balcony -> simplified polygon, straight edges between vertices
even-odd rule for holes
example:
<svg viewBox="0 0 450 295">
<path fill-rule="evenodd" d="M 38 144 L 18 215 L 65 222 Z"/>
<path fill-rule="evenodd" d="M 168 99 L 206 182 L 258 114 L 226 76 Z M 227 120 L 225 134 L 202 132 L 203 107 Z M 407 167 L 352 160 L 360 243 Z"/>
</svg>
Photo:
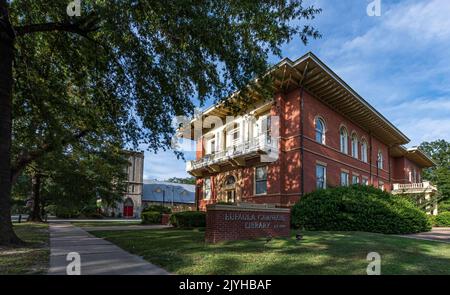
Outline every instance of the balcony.
<svg viewBox="0 0 450 295">
<path fill-rule="evenodd" d="M 188 161 L 186 165 L 186 171 L 195 176 L 201 176 L 205 172 L 213 173 L 221 171 L 221 166 L 230 165 L 237 167 L 244 167 L 247 159 L 251 158 L 258 157 L 261 162 L 271 162 L 276 160 L 278 156 L 278 139 L 272 138 L 266 135 L 260 135 L 245 142 L 233 141 L 233 145 L 227 148 L 205 156 L 198 160 Z"/>
<path fill-rule="evenodd" d="M 437 191 L 437 188 L 427 181 L 419 183 L 400 184 L 398 183 L 393 183 L 393 189 L 392 193 L 394 194 L 409 193 L 431 193 Z"/>
</svg>

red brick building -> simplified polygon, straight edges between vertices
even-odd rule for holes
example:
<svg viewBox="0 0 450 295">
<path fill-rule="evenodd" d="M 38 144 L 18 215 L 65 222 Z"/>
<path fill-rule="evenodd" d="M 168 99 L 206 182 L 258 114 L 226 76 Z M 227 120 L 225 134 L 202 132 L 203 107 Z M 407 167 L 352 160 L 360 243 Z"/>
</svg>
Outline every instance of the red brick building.
<svg viewBox="0 0 450 295">
<path fill-rule="evenodd" d="M 407 149 L 402 146 L 410 141 L 407 137 L 353 90 L 311 52 L 295 61 L 285 59 L 275 66 L 272 72 L 274 79 L 275 94 L 272 100 L 262 101 L 255 98 L 254 106 L 242 117 L 230 119 L 231 113 L 224 105 L 213 106 L 191 122 L 191 128 L 202 132 L 193 132 L 197 145 L 197 159 L 187 163 L 187 171 L 197 177 L 196 198 L 199 209 L 205 209 L 207 204 L 222 202 L 268 203 L 283 207 L 292 206 L 304 194 L 317 189 L 357 183 L 374 186 L 389 191 L 400 186 L 403 191 L 420 186 L 422 169 L 433 165 L 432 161 L 418 149 Z"/>
</svg>

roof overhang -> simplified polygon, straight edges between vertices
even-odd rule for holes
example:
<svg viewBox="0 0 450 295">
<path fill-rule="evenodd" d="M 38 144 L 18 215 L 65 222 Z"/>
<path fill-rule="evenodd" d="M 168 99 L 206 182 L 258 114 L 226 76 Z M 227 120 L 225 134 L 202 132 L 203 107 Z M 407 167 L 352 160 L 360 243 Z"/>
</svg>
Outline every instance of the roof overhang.
<svg viewBox="0 0 450 295">
<path fill-rule="evenodd" d="M 396 157 L 404 157 L 410 160 L 418 165 L 422 168 L 427 168 L 435 166 L 436 164 L 426 153 L 419 148 L 417 147 L 410 148 L 408 149 L 402 146 L 395 146 L 391 151 L 391 156 Z"/>
<path fill-rule="evenodd" d="M 306 91 L 324 103 L 364 129 L 378 139 L 390 146 L 405 144 L 409 142 L 409 138 L 399 130 L 373 107 L 358 94 L 327 66 L 312 53 L 310 52 L 295 61 L 286 58 L 282 60 L 271 69 L 268 74 L 272 75 L 274 90 L 286 92 L 303 86 Z M 213 106 L 207 109 L 199 116 L 192 121 L 190 126 L 195 126 L 195 123 L 201 118 L 212 115 L 222 117 L 224 117 L 230 114 L 225 104 L 221 103 Z"/>
</svg>

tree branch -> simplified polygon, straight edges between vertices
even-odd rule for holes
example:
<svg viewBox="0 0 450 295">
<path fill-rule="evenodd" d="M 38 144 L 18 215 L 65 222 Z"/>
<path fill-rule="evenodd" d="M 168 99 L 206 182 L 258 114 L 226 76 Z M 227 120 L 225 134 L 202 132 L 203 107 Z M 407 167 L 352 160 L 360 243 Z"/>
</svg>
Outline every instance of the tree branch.
<svg viewBox="0 0 450 295">
<path fill-rule="evenodd" d="M 86 37 L 89 32 L 95 31 L 99 28 L 95 27 L 84 28 L 78 23 L 62 23 L 50 22 L 52 23 L 34 24 L 22 26 L 17 26 L 14 28 L 17 36 L 22 36 L 33 33 L 38 32 L 47 32 L 58 31 L 69 32 L 77 34 Z"/>
<path fill-rule="evenodd" d="M 32 151 L 30 152 L 26 151 L 21 154 L 12 166 L 11 171 L 11 179 L 13 185 L 20 174 L 29 164 L 38 159 L 44 155 L 54 150 L 59 145 L 55 144 L 43 144 L 39 150 Z M 70 143 L 74 142 L 86 136 L 90 131 L 90 130 L 85 129 L 72 136 L 64 138 L 60 143 L 61 146 L 65 146 Z"/>
</svg>

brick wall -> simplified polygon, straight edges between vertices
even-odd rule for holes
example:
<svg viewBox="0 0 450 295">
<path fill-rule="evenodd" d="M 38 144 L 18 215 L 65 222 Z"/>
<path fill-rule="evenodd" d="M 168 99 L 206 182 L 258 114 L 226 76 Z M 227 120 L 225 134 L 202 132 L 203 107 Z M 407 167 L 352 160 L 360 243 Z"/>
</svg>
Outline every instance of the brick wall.
<svg viewBox="0 0 450 295">
<path fill-rule="evenodd" d="M 340 175 L 342 171 L 348 172 L 350 184 L 353 176 L 357 176 L 361 184 L 365 178 L 372 185 L 378 188 L 382 181 L 385 190 L 390 191 L 393 182 L 406 182 L 409 170 L 414 169 L 419 173 L 419 168 L 413 163 L 406 159 L 390 157 L 388 146 L 346 117 L 326 105 L 305 91 L 303 93 L 303 164 L 301 152 L 301 130 L 300 89 L 295 89 L 287 93 L 277 93 L 274 97 L 274 103 L 270 111 L 271 115 L 278 115 L 280 120 L 279 160 L 268 164 L 268 190 L 266 195 L 254 195 L 254 180 L 255 166 L 265 164 L 247 160 L 246 167 L 222 167 L 221 172 L 211 174 L 214 189 L 210 200 L 202 200 L 202 194 L 200 190 L 199 208 L 206 211 L 206 206 L 217 201 L 225 201 L 224 193 L 221 189 L 223 182 L 227 175 L 235 175 L 238 182 L 236 190 L 237 199 L 242 202 L 257 203 L 269 203 L 284 207 L 290 207 L 301 198 L 302 181 L 301 176 L 302 168 L 304 172 L 303 186 L 305 194 L 316 189 L 316 163 L 324 164 L 327 168 L 327 183 L 328 187 L 340 185 Z M 319 116 L 325 121 L 326 129 L 326 136 L 325 145 L 315 142 L 315 119 Z M 345 126 L 348 133 L 348 154 L 340 152 L 340 126 Z M 358 139 L 358 158 L 351 157 L 352 148 L 351 139 L 354 132 Z M 368 163 L 362 162 L 361 151 L 361 143 L 364 139 L 368 145 Z M 379 169 L 377 165 L 378 151 L 383 153 L 383 168 Z M 204 152 L 203 148 L 197 148 L 197 158 L 203 156 Z M 201 178 L 197 184 L 202 184 Z"/>
<path fill-rule="evenodd" d="M 290 237 L 290 213 L 289 209 L 271 208 L 249 208 L 233 206 L 217 205 L 210 205 L 207 209 L 207 221 L 205 237 L 206 242 L 213 243 L 224 241 L 250 239 L 269 237 Z"/>
</svg>

